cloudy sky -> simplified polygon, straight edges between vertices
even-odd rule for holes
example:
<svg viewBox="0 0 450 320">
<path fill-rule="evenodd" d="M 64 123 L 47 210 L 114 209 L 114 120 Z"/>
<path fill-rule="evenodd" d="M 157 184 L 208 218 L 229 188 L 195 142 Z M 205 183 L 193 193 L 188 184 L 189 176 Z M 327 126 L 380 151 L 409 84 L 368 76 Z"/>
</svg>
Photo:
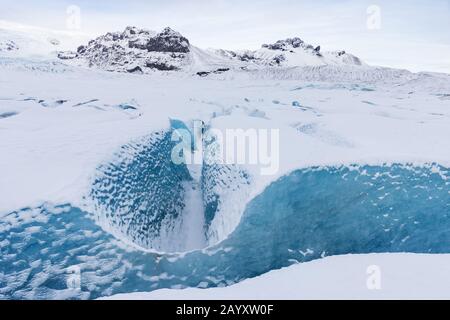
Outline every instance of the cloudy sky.
<svg viewBox="0 0 450 320">
<path fill-rule="evenodd" d="M 321 45 L 323 49 L 338 50 L 343 49 L 355 54 L 371 64 L 405 68 L 415 71 L 425 70 L 450 72 L 450 0 L 312 0 L 260 0 L 256 1 L 226 0 L 150 0 L 146 1 L 130 0 L 125 1 L 103 0 L 92 1 L 86 0 L 20 0 L 0 0 L 0 19 L 25 24 L 60 30 L 67 28 L 67 21 L 74 12 L 66 9 L 75 4 L 80 10 L 80 31 L 94 36 L 108 31 L 118 31 L 129 25 L 159 30 L 166 26 L 174 28 L 190 39 L 192 44 L 204 48 L 209 47 L 231 49 L 256 49 L 263 43 L 272 42 L 283 38 L 297 36 L 314 45 Z"/>
</svg>

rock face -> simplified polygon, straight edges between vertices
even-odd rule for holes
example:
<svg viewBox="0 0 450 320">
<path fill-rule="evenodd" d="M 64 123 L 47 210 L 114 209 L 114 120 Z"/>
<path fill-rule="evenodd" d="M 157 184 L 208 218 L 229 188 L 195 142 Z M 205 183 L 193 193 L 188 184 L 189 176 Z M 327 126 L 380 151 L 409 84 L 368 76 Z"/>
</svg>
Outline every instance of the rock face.
<svg viewBox="0 0 450 320">
<path fill-rule="evenodd" d="M 146 45 L 146 49 L 150 52 L 152 51 L 159 52 L 172 52 L 185 53 L 189 52 L 189 41 L 179 33 L 167 27 L 160 33 L 155 37 L 150 38 Z"/>
<path fill-rule="evenodd" d="M 153 70 L 168 71 L 177 70 L 181 68 L 186 62 L 187 55 L 190 51 L 190 45 L 188 40 L 179 33 L 169 28 L 165 28 L 162 32 L 156 34 L 150 31 L 133 27 L 128 27 L 122 32 L 111 32 L 92 40 L 86 45 L 79 46 L 76 52 L 59 52 L 57 56 L 61 59 L 70 60 L 75 59 L 84 62 L 91 67 L 95 66 L 110 71 L 114 71 L 136 73 L 145 73 Z"/>
<path fill-rule="evenodd" d="M 279 40 L 273 44 L 264 44 L 263 43 L 262 48 L 266 48 L 272 50 L 288 51 L 290 49 L 294 48 L 298 48 L 313 49 L 312 45 L 305 44 L 305 42 L 296 36 L 295 38 L 290 38 L 283 40 Z"/>
<path fill-rule="evenodd" d="M 293 53 L 296 51 L 301 50 L 312 55 L 321 56 L 320 50 L 320 46 L 315 47 L 315 48 L 311 45 L 306 43 L 301 39 L 297 37 L 293 38 L 288 38 L 284 40 L 279 40 L 273 44 L 263 44 L 262 47 L 263 48 L 276 51 L 280 51 Z"/>
<path fill-rule="evenodd" d="M 78 56 L 76 52 L 68 51 L 64 51 L 66 52 L 58 52 L 57 56 L 58 56 L 59 59 L 66 60 L 74 59 Z"/>
</svg>

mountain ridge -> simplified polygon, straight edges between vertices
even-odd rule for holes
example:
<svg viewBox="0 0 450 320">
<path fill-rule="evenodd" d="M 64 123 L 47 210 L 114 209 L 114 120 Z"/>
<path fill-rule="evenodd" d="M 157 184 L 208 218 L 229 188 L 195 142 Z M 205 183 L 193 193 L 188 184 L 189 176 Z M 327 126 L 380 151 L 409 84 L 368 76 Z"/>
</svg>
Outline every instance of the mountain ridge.
<svg viewBox="0 0 450 320">
<path fill-rule="evenodd" d="M 84 72 L 94 71 L 123 74 L 170 75 L 177 77 L 192 77 L 218 79 L 218 80 L 243 78 L 251 80 L 265 79 L 280 80 L 293 80 L 338 82 L 387 83 L 395 84 L 422 79 L 430 83 L 427 72 L 415 73 L 402 69 L 368 65 L 357 57 L 344 51 L 323 51 L 321 47 L 308 44 L 298 37 L 289 38 L 262 45 L 259 49 L 253 50 L 202 49 L 195 46 L 185 36 L 170 28 L 166 28 L 159 32 L 133 27 L 126 27 L 124 31 L 106 33 L 97 37 L 75 32 L 65 32 L 6 24 L 0 19 L 0 68 L 49 73 Z M 449 77 L 446 73 L 440 77 Z"/>
<path fill-rule="evenodd" d="M 110 32 L 89 41 L 87 45 L 80 45 L 76 51 L 64 51 L 58 52 L 58 59 L 76 61 L 89 67 L 96 67 L 109 71 L 136 73 L 148 73 L 156 71 L 178 71 L 183 70 L 194 71 L 200 76 L 205 76 L 211 73 L 222 73 L 233 69 L 244 70 L 248 69 L 252 70 L 270 67 L 282 67 L 344 65 L 360 66 L 365 65 L 359 58 L 343 51 L 322 52 L 320 46 L 315 47 L 306 43 L 298 37 L 280 40 L 272 44 L 263 44 L 259 50 L 244 50 L 236 51 L 220 49 L 211 49 L 203 50 L 192 45 L 187 38 L 168 26 L 158 33 L 128 25 L 123 32 Z"/>
</svg>

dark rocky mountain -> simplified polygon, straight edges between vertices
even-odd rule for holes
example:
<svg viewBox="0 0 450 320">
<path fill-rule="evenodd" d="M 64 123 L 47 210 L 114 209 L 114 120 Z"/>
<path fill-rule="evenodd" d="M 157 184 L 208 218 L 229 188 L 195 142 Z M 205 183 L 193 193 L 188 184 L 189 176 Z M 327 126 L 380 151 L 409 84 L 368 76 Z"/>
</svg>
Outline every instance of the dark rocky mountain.
<svg viewBox="0 0 450 320">
<path fill-rule="evenodd" d="M 180 69 L 184 64 L 190 49 L 189 41 L 179 33 L 167 27 L 159 33 L 155 33 L 144 29 L 139 29 L 135 27 L 128 27 L 122 32 L 111 32 L 90 41 L 87 45 L 83 45 L 78 48 L 76 52 L 58 52 L 58 58 L 66 60 L 77 60 L 85 63 L 90 67 L 97 67 L 111 71 L 118 71 L 134 73 L 142 73 L 151 70 L 156 70 L 167 71 Z"/>
</svg>

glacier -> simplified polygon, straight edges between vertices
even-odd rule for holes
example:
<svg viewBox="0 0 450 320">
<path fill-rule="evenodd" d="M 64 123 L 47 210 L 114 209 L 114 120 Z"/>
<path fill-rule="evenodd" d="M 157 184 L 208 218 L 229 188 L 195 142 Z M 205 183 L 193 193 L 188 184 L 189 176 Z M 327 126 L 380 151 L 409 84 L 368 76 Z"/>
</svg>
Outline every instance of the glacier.
<svg viewBox="0 0 450 320">
<path fill-rule="evenodd" d="M 170 233 L 172 229 L 177 229 L 177 218 L 181 219 L 181 215 L 185 207 L 185 185 L 191 178 L 186 166 L 176 165 L 171 161 L 171 152 L 175 144 L 171 141 L 172 131 L 166 132 L 156 132 L 149 137 L 137 143 L 127 145 L 123 147 L 116 161 L 100 168 L 100 172 L 93 185 L 91 196 L 94 200 L 93 212 L 98 212 L 97 219 L 101 225 L 115 227 L 132 241 L 144 247 L 162 250 L 172 250 L 166 242 L 173 243 L 169 240 L 164 241 L 161 233 Z M 176 230 L 174 237 L 179 236 Z"/>
<path fill-rule="evenodd" d="M 47 204 L 35 209 L 28 208 L 5 215 L 0 225 L 1 263 L 1 293 L 4 298 L 94 298 L 119 293 L 154 290 L 164 288 L 199 287 L 203 288 L 229 285 L 271 270 L 332 255 L 385 252 L 450 253 L 450 209 L 448 201 L 449 187 L 449 170 L 436 164 L 420 167 L 396 164 L 387 166 L 314 167 L 295 171 L 274 182 L 247 205 L 239 224 L 230 236 L 217 244 L 203 249 L 180 253 L 168 253 L 148 252 L 126 245 L 98 226 L 90 214 L 69 205 L 54 206 Z M 82 268 L 81 290 L 67 289 L 65 272 L 72 264 Z M 150 220 L 141 224 L 143 230 L 154 228 L 154 222 Z"/>
<path fill-rule="evenodd" d="M 85 39 L 33 29 L 26 32 L 17 32 L 0 22 L 0 39 L 8 52 L 0 52 L 0 151 L 0 299 L 94 299 L 123 293 L 155 291 L 165 288 L 219 288 L 236 284 L 281 268 L 348 254 L 412 253 L 439 254 L 450 253 L 449 213 L 450 133 L 448 99 L 450 91 L 450 75 L 429 72 L 413 73 L 409 71 L 368 65 L 358 58 L 343 52 L 322 52 L 296 38 L 286 39 L 253 51 L 203 50 L 192 45 L 172 29 L 157 33 L 128 28 L 126 33 L 112 33 L 96 39 L 74 59 L 60 59 L 64 50 L 78 51 L 70 42 L 89 43 Z M 193 136 L 193 123 L 200 120 L 209 129 L 275 129 L 280 131 L 280 169 L 275 175 L 262 176 L 259 165 L 209 163 L 203 158 L 201 164 L 177 164 L 170 160 L 176 142 L 172 139 L 175 131 L 185 129 Z M 185 43 L 182 56 L 146 49 L 145 56 L 160 63 L 173 62 L 178 70 L 156 70 L 152 64 L 143 72 L 127 72 L 125 60 L 140 67 L 146 59 L 134 59 L 142 49 L 129 48 L 125 38 L 132 37 L 138 46 L 157 43 L 168 34 Z M 100 59 L 96 44 L 108 47 L 113 58 L 119 52 L 133 52 L 120 58 L 121 66 Z M 69 288 L 67 280 L 73 267 L 80 269 L 81 289 Z M 90 67 L 86 59 L 94 59 L 99 65 Z M 192 143 L 192 154 L 198 146 Z"/>
</svg>

